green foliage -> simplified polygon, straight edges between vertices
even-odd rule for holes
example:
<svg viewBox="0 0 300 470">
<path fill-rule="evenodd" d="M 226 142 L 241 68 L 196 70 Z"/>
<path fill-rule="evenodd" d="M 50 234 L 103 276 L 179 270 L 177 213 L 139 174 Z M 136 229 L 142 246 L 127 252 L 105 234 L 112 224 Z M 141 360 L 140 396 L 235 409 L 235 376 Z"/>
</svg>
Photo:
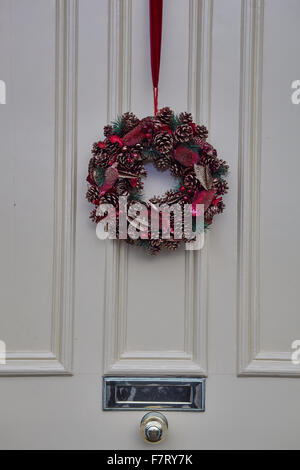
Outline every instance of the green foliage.
<svg viewBox="0 0 300 470">
<path fill-rule="evenodd" d="M 116 121 L 112 121 L 113 134 L 115 134 L 119 136 L 120 137 L 123 135 L 125 127 L 126 122 L 123 118 L 122 116 L 118 116 L 117 120 Z"/>
<path fill-rule="evenodd" d="M 198 234 L 202 232 L 202 228 L 203 228 L 201 225 L 200 229 L 196 230 L 197 226 L 196 225 L 196 221 L 195 217 L 193 217 L 192 226 L 193 232 L 198 233 Z M 210 226 L 205 220 L 204 222 L 204 231 L 208 230 L 210 227 Z"/>
<path fill-rule="evenodd" d="M 143 192 L 141 190 L 137 190 L 135 187 L 130 193 L 128 199 L 130 201 L 134 200 L 135 201 L 139 202 L 143 202 Z"/>
<path fill-rule="evenodd" d="M 173 132 L 177 129 L 176 128 L 182 124 L 178 116 L 174 113 L 173 112 L 170 123 L 170 127 Z"/>
<path fill-rule="evenodd" d="M 95 173 L 95 177 L 94 178 L 96 183 L 99 187 L 103 185 L 105 180 L 105 169 L 101 168 L 97 168 Z"/>
<path fill-rule="evenodd" d="M 228 174 L 228 169 L 226 167 L 222 166 L 220 166 L 219 169 L 214 172 L 213 177 L 216 178 L 222 179 L 222 176 L 224 176 Z"/>
<path fill-rule="evenodd" d="M 136 240 L 136 245 L 139 246 L 148 248 L 150 247 L 149 242 L 148 240 L 139 238 L 139 239 Z"/>
<path fill-rule="evenodd" d="M 199 145 L 196 144 L 192 141 L 189 142 L 181 144 L 183 146 L 194 152 L 199 152 L 200 148 L 201 149 Z"/>
<path fill-rule="evenodd" d="M 143 155 L 147 157 L 147 159 L 152 160 L 154 160 L 162 157 L 162 154 L 155 149 L 156 148 L 150 147 L 144 150 L 143 151 Z"/>
<path fill-rule="evenodd" d="M 180 177 L 178 181 L 178 182 L 175 183 L 173 188 L 175 192 L 176 191 L 179 191 L 180 187 L 183 186 L 184 181 L 183 178 Z"/>
</svg>

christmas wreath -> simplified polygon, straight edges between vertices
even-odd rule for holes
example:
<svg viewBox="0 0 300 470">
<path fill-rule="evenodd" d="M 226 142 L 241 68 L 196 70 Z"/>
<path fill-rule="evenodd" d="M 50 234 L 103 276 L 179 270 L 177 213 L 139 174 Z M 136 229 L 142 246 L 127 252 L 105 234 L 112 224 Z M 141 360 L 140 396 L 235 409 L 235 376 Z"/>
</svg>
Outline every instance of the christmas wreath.
<svg viewBox="0 0 300 470">
<path fill-rule="evenodd" d="M 182 242 L 189 242 L 195 240 L 195 236 L 186 238 L 184 228 L 184 219 L 176 220 L 171 213 L 169 225 L 169 238 L 164 236 L 165 232 L 162 221 L 162 216 L 157 207 L 167 207 L 176 204 L 183 208 L 188 205 L 192 208 L 193 228 L 197 218 L 201 215 L 204 221 L 203 229 L 207 229 L 212 224 L 213 218 L 216 214 L 223 212 L 225 206 L 222 197 L 229 189 L 225 178 L 229 168 L 226 162 L 217 157 L 217 151 L 207 142 L 208 132 L 205 126 L 196 125 L 190 113 L 184 112 L 178 115 L 166 106 L 155 115 L 140 120 L 132 113 L 125 113 L 114 122 L 104 127 L 104 139 L 96 142 L 92 149 L 92 157 L 89 163 L 87 180 L 89 184 L 86 198 L 95 206 L 89 217 L 98 224 L 105 219 L 107 223 L 109 209 L 104 213 L 100 211 L 100 207 L 113 207 L 116 220 L 115 238 L 121 239 L 119 221 L 123 210 L 120 206 L 120 197 L 126 197 L 126 227 L 129 233 L 125 240 L 128 244 L 143 245 L 153 254 L 157 254 L 163 247 L 175 251 Z M 153 197 L 148 201 L 143 201 L 143 180 L 147 175 L 144 164 L 150 162 L 160 171 L 169 170 L 178 181 L 178 186 L 167 190 L 163 195 Z M 153 213 L 153 207 L 159 215 L 160 225 L 154 237 L 149 228 L 149 219 Z M 142 220 L 140 210 L 135 213 L 129 210 L 138 202 L 144 208 Z M 178 237 L 178 222 L 180 226 L 182 237 Z M 202 213 L 196 210 L 200 204 L 203 209 Z"/>
</svg>

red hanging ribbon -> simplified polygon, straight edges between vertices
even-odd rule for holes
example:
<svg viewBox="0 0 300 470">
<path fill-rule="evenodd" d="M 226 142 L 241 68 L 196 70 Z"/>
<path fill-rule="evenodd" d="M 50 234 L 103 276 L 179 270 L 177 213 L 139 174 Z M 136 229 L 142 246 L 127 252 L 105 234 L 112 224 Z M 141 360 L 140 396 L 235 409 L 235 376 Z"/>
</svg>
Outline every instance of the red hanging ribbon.
<svg viewBox="0 0 300 470">
<path fill-rule="evenodd" d="M 163 4 L 163 0 L 149 0 L 150 20 L 150 39 L 151 61 L 152 77 L 153 85 L 154 107 L 154 113 L 156 116 L 158 109 L 158 90 L 159 76 L 160 66 L 161 50 L 162 28 L 162 20 Z"/>
</svg>

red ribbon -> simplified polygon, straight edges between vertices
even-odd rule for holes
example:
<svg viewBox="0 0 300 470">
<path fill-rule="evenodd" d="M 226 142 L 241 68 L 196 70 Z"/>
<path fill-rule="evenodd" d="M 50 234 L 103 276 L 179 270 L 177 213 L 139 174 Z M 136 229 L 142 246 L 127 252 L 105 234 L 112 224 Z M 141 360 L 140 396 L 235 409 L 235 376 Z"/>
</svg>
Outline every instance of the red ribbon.
<svg viewBox="0 0 300 470">
<path fill-rule="evenodd" d="M 159 75 L 160 67 L 161 49 L 162 27 L 163 0 L 149 0 L 150 20 L 150 41 L 151 61 L 152 77 L 153 85 L 154 107 L 154 113 L 156 116 L 158 109 L 158 91 Z"/>
</svg>

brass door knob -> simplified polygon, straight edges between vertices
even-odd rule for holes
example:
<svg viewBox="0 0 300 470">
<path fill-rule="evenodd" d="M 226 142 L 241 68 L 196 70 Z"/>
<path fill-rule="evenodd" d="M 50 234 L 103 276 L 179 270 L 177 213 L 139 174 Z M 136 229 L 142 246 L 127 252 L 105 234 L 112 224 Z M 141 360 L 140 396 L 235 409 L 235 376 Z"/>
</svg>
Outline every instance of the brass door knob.
<svg viewBox="0 0 300 470">
<path fill-rule="evenodd" d="M 140 426 L 140 431 L 144 440 L 148 443 L 155 444 L 162 442 L 166 438 L 168 430 L 168 422 L 166 418 L 163 414 L 156 412 L 149 412 L 142 418 Z"/>
</svg>

